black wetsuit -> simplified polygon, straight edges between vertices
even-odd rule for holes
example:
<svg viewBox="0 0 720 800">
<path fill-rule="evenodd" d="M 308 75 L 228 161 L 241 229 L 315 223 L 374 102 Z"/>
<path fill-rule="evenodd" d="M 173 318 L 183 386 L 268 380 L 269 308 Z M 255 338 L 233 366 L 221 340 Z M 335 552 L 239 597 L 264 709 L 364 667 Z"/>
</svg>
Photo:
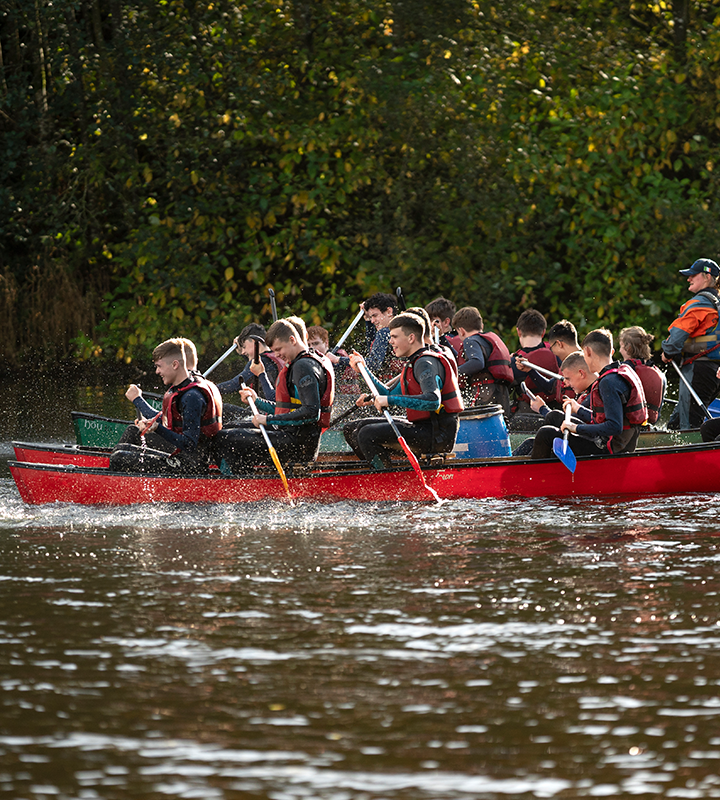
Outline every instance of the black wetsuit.
<svg viewBox="0 0 720 800">
<path fill-rule="evenodd" d="M 319 423 L 321 408 L 321 400 L 327 388 L 327 376 L 321 364 L 314 359 L 298 357 L 288 366 L 287 383 L 290 396 L 300 401 L 297 406 L 287 413 L 273 414 L 275 403 L 257 398 L 258 413 L 268 413 L 266 431 L 282 463 L 311 462 L 317 457 L 321 431 Z M 221 469 L 237 473 L 257 465 L 272 466 L 273 462 L 262 434 L 258 428 L 244 426 L 221 430 L 214 438 L 215 458 Z"/>
<path fill-rule="evenodd" d="M 406 419 L 393 417 L 394 422 L 411 450 L 416 454 L 447 452 L 452 451 L 456 440 L 459 424 L 459 415 L 435 411 L 441 401 L 442 391 L 446 376 L 444 366 L 437 357 L 420 355 L 413 365 L 413 373 L 423 392 L 419 395 L 401 395 L 399 382 L 388 395 L 392 406 L 431 411 L 431 419 L 411 422 Z M 347 442 L 359 458 L 372 464 L 376 458 L 384 466 L 390 466 L 390 452 L 396 452 L 402 448 L 391 425 L 384 417 L 364 419 L 348 423 L 343 430 Z"/>
</svg>

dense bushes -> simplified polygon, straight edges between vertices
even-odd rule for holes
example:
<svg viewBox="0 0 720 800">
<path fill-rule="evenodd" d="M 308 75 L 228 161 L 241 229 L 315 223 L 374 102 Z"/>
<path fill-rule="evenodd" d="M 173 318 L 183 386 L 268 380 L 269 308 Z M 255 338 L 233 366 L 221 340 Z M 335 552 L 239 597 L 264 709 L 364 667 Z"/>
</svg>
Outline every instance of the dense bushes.
<svg viewBox="0 0 720 800">
<path fill-rule="evenodd" d="M 267 289 L 272 284 L 284 309 L 342 328 L 363 296 L 402 285 L 410 302 L 423 303 L 440 293 L 479 307 L 492 327 L 510 330 L 522 306 L 535 305 L 552 320 L 566 315 L 581 327 L 640 323 L 660 334 L 687 291 L 675 272 L 700 256 L 717 257 L 718 60 L 720 43 L 712 4 L 695 3 L 684 27 L 659 6 L 551 0 L 511 4 L 504 10 L 479 2 L 257 1 L 252 4 L 91 0 L 30 7 L 17 1 L 2 15 L 0 305 L 10 310 L 1 346 L 9 360 L 31 350 L 131 359 L 168 334 L 188 335 L 212 356 L 252 317 L 268 318 Z"/>
</svg>

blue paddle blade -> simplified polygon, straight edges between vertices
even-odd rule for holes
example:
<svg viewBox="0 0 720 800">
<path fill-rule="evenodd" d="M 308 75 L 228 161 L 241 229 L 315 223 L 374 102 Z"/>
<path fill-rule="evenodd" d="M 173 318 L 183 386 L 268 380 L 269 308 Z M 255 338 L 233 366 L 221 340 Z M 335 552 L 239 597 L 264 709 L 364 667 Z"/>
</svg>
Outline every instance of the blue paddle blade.
<svg viewBox="0 0 720 800">
<path fill-rule="evenodd" d="M 572 473 L 574 473 L 576 468 L 576 457 L 564 438 L 557 437 L 553 441 L 553 452 L 565 467 Z"/>
</svg>

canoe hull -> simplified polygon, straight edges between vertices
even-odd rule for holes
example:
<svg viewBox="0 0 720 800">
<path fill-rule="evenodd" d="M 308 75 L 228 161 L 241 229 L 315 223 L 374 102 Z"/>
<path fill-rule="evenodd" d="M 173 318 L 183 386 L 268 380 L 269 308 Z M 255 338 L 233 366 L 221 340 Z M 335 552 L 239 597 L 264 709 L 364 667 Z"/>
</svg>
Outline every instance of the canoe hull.
<svg viewBox="0 0 720 800">
<path fill-rule="evenodd" d="M 720 443 L 641 451 L 626 455 L 579 458 L 574 476 L 557 460 L 530 461 L 511 458 L 450 464 L 438 469 L 424 469 L 425 480 L 443 499 L 567 497 L 636 497 L 652 494 L 680 494 L 694 492 L 716 492 L 720 487 Z M 147 503 L 237 503 L 287 499 L 285 489 L 279 478 L 270 472 L 248 477 L 168 477 L 114 473 L 106 469 L 10 462 L 9 467 L 24 501 L 30 504 L 64 502 L 81 504 L 120 505 Z M 387 501 L 425 501 L 431 498 L 410 467 L 378 472 L 370 471 L 316 470 L 309 474 L 290 478 L 291 493 L 296 500 L 316 501 L 345 500 L 370 502 Z"/>
<path fill-rule="evenodd" d="M 109 450 L 82 447 L 77 445 L 17 442 L 13 441 L 13 445 L 16 461 L 30 463 L 40 463 L 56 465 L 65 465 L 72 464 L 78 467 L 108 468 L 109 464 Z"/>
</svg>

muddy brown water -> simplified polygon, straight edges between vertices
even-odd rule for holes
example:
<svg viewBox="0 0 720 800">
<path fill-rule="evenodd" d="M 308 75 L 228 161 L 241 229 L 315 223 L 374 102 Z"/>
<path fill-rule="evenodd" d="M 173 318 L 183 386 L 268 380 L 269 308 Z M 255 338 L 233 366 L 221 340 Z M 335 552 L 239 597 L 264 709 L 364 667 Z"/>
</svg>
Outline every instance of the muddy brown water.
<svg viewBox="0 0 720 800">
<path fill-rule="evenodd" d="M 720 797 L 720 642 L 718 497 L 708 495 L 645 498 L 631 502 L 482 500 L 445 504 L 253 504 L 247 507 L 176 505 L 118 509 L 23 505 L 6 468 L 11 439 L 71 440 L 70 407 L 122 416 L 122 390 L 57 388 L 45 400 L 36 387 L 19 386 L 0 425 L 0 791 L 5 798 L 319 798 L 331 800 L 629 797 Z"/>
</svg>

